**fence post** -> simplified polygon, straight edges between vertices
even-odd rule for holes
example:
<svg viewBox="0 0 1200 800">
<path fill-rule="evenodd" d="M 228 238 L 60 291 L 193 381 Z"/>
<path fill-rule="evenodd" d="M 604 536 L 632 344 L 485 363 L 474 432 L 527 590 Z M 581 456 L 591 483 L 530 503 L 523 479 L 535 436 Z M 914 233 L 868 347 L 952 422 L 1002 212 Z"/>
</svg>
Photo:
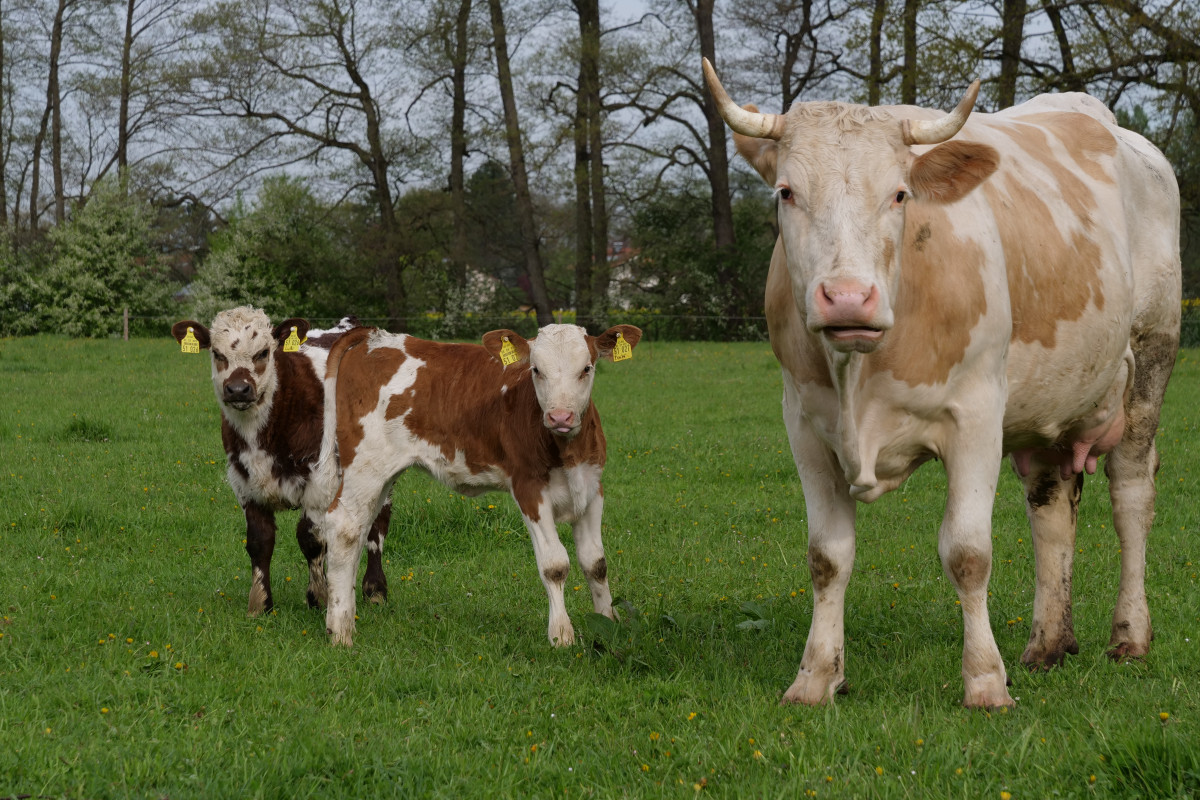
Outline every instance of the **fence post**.
<svg viewBox="0 0 1200 800">
<path fill-rule="evenodd" d="M 129 341 L 129 310 L 127 306 L 123 310 L 123 341 Z"/>
</svg>

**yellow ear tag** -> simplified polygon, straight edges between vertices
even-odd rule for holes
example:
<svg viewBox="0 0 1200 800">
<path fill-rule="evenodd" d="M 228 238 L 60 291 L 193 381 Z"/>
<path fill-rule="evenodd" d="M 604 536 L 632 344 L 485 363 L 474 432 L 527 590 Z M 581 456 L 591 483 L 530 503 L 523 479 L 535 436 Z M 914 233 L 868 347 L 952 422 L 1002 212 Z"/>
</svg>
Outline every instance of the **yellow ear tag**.
<svg viewBox="0 0 1200 800">
<path fill-rule="evenodd" d="M 519 356 L 514 346 L 508 337 L 504 337 L 502 345 L 500 349 L 500 359 L 503 365 L 507 366 L 518 361 Z"/>
<path fill-rule="evenodd" d="M 200 345 L 193 333 L 193 328 L 189 326 L 186 334 L 181 341 L 181 352 L 195 354 L 199 354 L 200 350 Z"/>
<path fill-rule="evenodd" d="M 285 340 L 282 348 L 284 352 L 298 352 L 300 345 L 304 343 L 297 337 L 297 326 L 292 326 L 290 335 Z M 307 341 L 307 337 L 303 340 L 303 341 Z"/>
<path fill-rule="evenodd" d="M 618 332 L 617 340 L 613 347 L 612 354 L 612 360 L 616 362 L 632 358 L 632 348 L 624 338 L 622 333 Z"/>
</svg>

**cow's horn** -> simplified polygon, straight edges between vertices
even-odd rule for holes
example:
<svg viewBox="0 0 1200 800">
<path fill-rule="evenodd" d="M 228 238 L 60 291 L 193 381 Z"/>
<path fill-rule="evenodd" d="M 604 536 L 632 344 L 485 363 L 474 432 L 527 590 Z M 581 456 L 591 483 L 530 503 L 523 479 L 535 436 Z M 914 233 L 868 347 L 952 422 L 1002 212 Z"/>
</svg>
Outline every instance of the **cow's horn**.
<svg viewBox="0 0 1200 800">
<path fill-rule="evenodd" d="M 980 86 L 980 80 L 975 80 L 968 88 L 964 96 L 955 109 L 938 120 L 926 121 L 905 119 L 902 123 L 904 141 L 906 145 L 923 144 L 937 144 L 952 138 L 964 125 L 975 104 Z"/>
<path fill-rule="evenodd" d="M 782 134 L 784 125 L 782 115 L 758 113 L 746 110 L 734 103 L 722 86 L 708 58 L 702 58 L 703 68 L 706 81 L 721 116 L 733 131 L 753 138 L 765 138 L 778 140 Z"/>
</svg>

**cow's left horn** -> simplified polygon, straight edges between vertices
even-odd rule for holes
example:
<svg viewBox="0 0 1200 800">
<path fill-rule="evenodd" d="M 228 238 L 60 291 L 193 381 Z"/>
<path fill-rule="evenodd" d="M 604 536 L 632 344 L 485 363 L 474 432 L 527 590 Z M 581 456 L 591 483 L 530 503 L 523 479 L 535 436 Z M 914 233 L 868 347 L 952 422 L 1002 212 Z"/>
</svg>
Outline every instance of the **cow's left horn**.
<svg viewBox="0 0 1200 800">
<path fill-rule="evenodd" d="M 733 131 L 753 138 L 765 138 L 778 140 L 782 134 L 784 127 L 782 115 L 760 113 L 749 111 L 735 104 L 724 89 L 707 57 L 702 59 L 705 79 L 721 116 Z"/>
<path fill-rule="evenodd" d="M 923 144 L 937 144 L 952 138 L 964 125 L 975 104 L 980 87 L 980 80 L 975 80 L 968 88 L 966 93 L 955 109 L 938 120 L 927 121 L 905 119 L 902 123 L 904 141 L 906 145 Z"/>
</svg>

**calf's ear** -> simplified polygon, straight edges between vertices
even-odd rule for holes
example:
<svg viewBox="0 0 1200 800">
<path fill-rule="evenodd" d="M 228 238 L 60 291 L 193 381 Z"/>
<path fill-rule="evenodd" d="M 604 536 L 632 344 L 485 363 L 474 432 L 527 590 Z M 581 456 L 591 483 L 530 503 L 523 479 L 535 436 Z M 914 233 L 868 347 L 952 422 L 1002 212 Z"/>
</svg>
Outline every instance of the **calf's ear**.
<svg viewBox="0 0 1200 800">
<path fill-rule="evenodd" d="M 988 145 L 972 142 L 951 140 L 934 148 L 915 159 L 910 167 L 908 183 L 916 199 L 939 203 L 952 203 L 962 198 L 983 182 L 998 168 L 1000 157 L 998 152 Z"/>
<path fill-rule="evenodd" d="M 310 328 L 309 322 L 302 318 L 290 318 L 280 323 L 273 328 L 272 333 L 273 338 L 281 344 L 290 336 L 293 327 L 295 327 L 297 338 L 302 342 L 304 341 Z"/>
<path fill-rule="evenodd" d="M 174 324 L 171 330 L 173 336 L 176 341 L 181 343 L 190 328 L 201 349 L 207 349 L 210 345 L 210 333 L 208 328 L 198 322 L 191 320 L 184 320 Z"/>
<path fill-rule="evenodd" d="M 612 361 L 614 348 L 618 341 L 618 337 L 624 339 L 631 349 L 636 346 L 642 336 L 641 329 L 632 325 L 623 324 L 614 326 L 595 338 L 595 344 L 598 357 Z"/>
<path fill-rule="evenodd" d="M 513 363 L 517 363 L 528 360 L 530 349 L 528 341 L 514 331 L 507 329 L 501 329 L 485 333 L 482 338 L 483 345 L 492 356 L 506 366 Z"/>
</svg>

